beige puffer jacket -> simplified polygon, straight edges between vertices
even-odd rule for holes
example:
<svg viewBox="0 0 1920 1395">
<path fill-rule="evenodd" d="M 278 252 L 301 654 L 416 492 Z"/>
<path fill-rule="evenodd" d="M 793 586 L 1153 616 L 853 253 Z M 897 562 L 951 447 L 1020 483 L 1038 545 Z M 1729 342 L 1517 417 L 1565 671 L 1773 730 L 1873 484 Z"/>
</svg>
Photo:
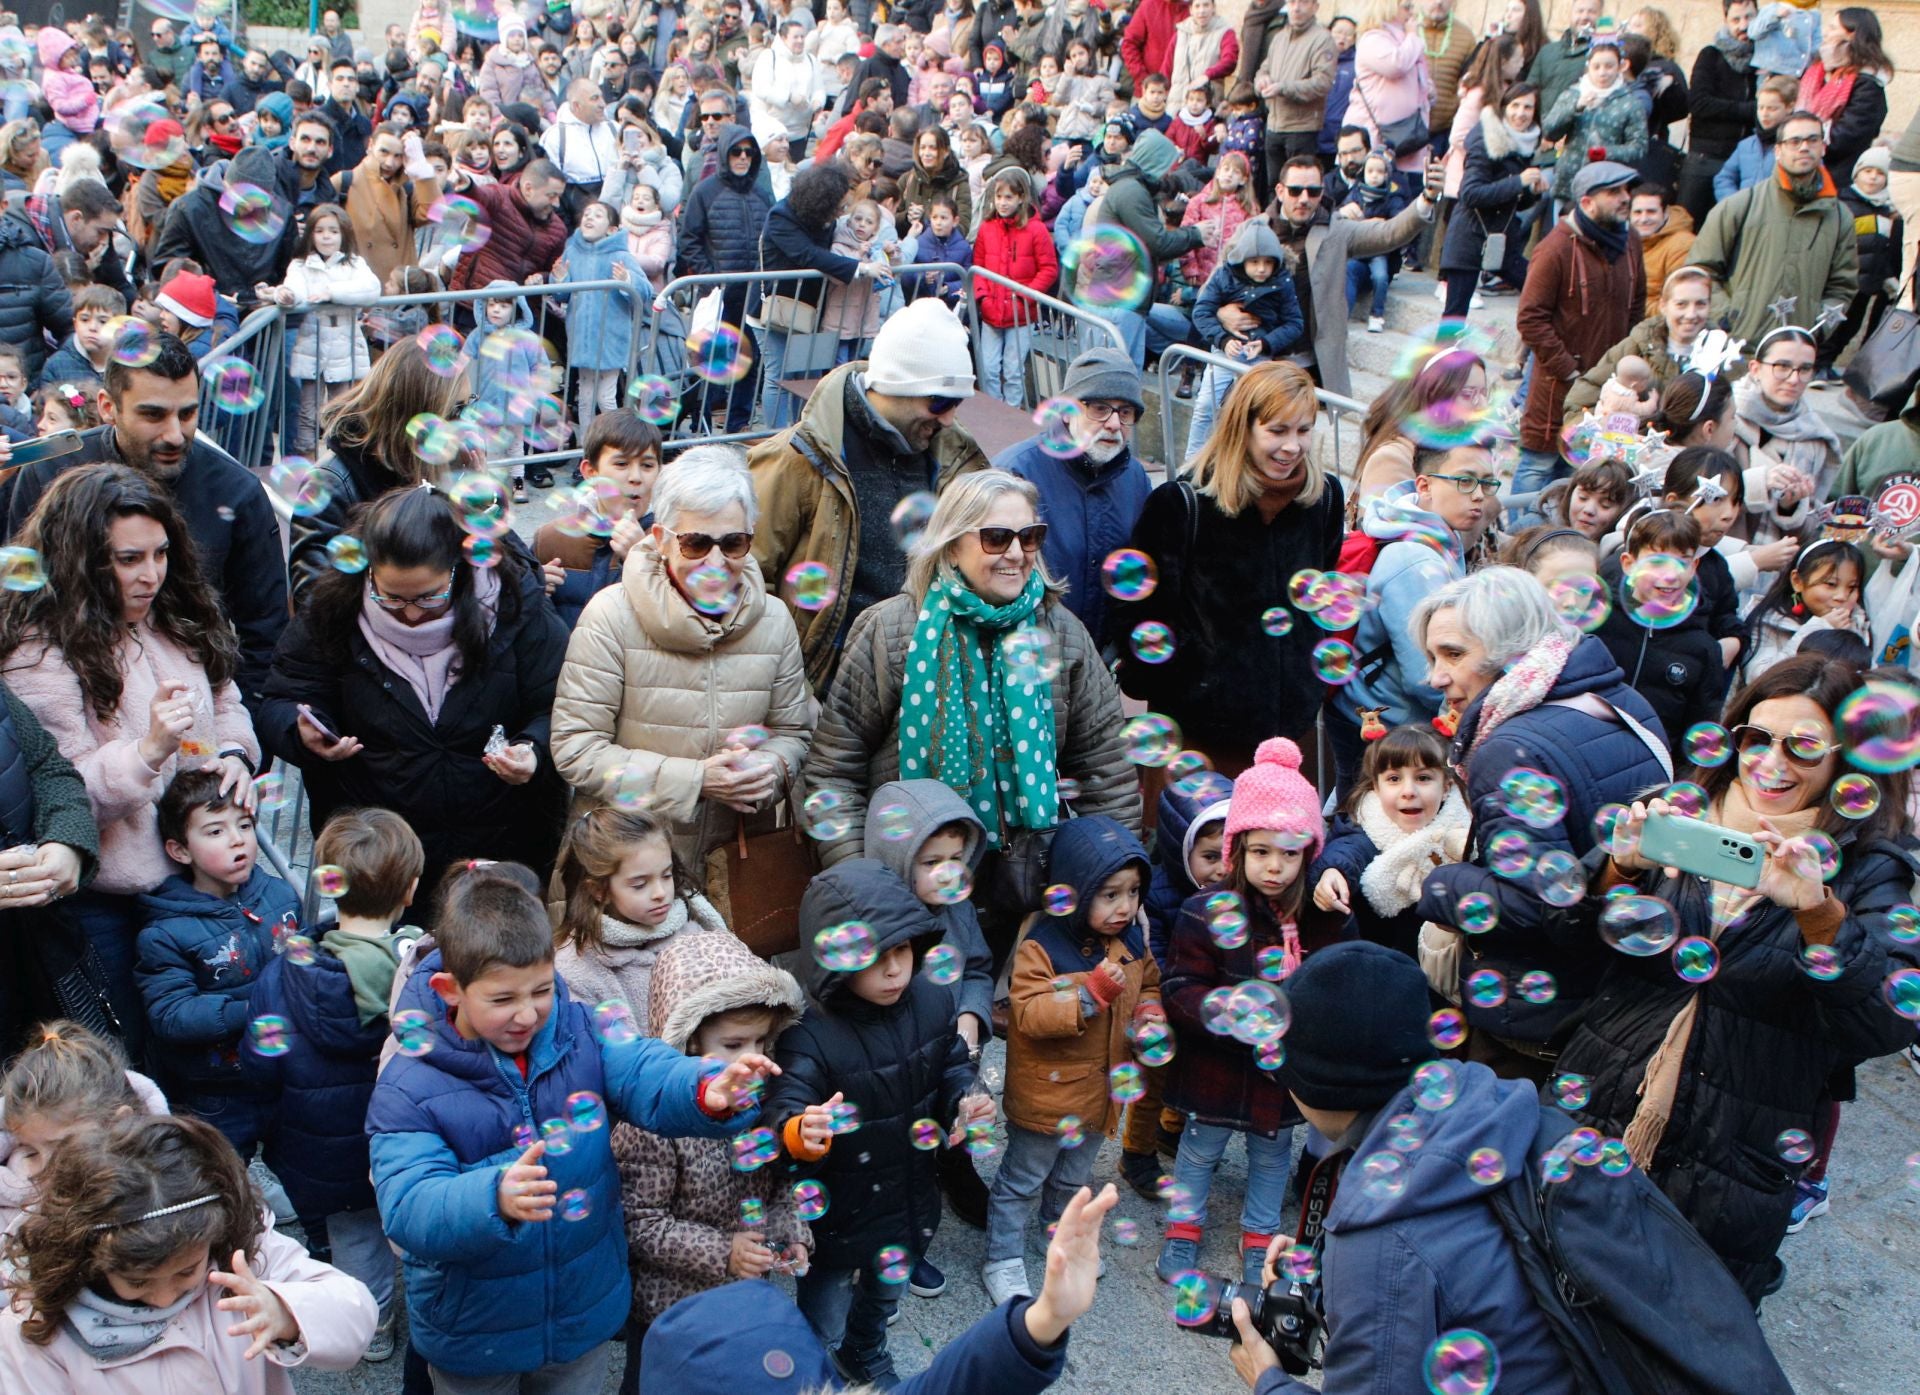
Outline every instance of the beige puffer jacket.
<svg viewBox="0 0 1920 1395">
<path fill-rule="evenodd" d="M 625 1123 L 616 1125 L 610 1139 L 620 1176 L 634 1288 L 632 1316 L 643 1327 L 680 1299 L 727 1282 L 733 1233 L 756 1229 L 776 1252 L 793 1243 L 812 1247 L 811 1233 L 795 1212 L 790 1183 L 775 1175 L 777 1168 L 742 1173 L 731 1166 L 731 1140 L 700 1138 L 664 1138 Z M 775 1023 L 764 1048 L 771 1053 L 774 1039 L 802 1015 L 806 999 L 793 975 L 762 961 L 730 933 L 676 935 L 658 955 L 650 986 L 650 1016 L 665 1043 L 684 1054 L 706 1017 L 736 1009 L 765 1007 L 773 1011 Z M 743 1223 L 743 1202 L 760 1201 L 761 1224 Z"/>
<path fill-rule="evenodd" d="M 794 624 L 787 608 L 767 593 L 757 563 L 746 561 L 737 605 L 724 616 L 699 614 L 669 580 L 664 559 L 650 536 L 630 552 L 619 585 L 602 590 L 589 602 L 576 625 L 558 681 L 552 717 L 551 748 L 558 771 L 576 789 L 575 812 L 609 801 L 616 791 L 641 800 L 673 827 L 675 849 L 689 868 L 698 869 L 708 851 L 732 835 L 737 817 L 730 809 L 702 797 L 703 761 L 720 750 L 728 733 L 748 724 L 764 726 L 770 737 L 759 750 L 779 761 L 785 782 L 797 776 L 810 742 L 810 695 Z"/>
<path fill-rule="evenodd" d="M 855 620 L 801 778 L 801 798 L 825 789 L 840 795 L 848 830 L 842 837 L 817 841 L 823 866 L 861 855 L 868 794 L 899 777 L 898 721 L 901 698 L 900 681 L 920 605 L 903 592 L 868 609 Z M 1039 613 L 1053 634 L 1060 667 L 1052 682 L 1058 776 L 1078 783 L 1079 793 L 1070 806 L 1075 816 L 1106 814 L 1139 835 L 1142 807 L 1138 772 L 1128 758 L 1119 732 L 1124 720 L 1119 689 L 1082 622 L 1056 600 L 1047 602 Z"/>
</svg>

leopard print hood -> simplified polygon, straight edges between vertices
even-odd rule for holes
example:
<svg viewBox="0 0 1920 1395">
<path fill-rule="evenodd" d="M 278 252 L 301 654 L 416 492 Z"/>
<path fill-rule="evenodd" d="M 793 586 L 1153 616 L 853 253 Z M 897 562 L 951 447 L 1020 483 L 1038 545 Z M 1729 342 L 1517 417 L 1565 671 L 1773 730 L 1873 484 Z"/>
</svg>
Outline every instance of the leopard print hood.
<svg viewBox="0 0 1920 1395">
<path fill-rule="evenodd" d="M 653 966 L 649 991 L 649 1021 L 657 1026 L 659 1038 L 683 1054 L 702 1021 L 715 1014 L 748 1007 L 763 1007 L 775 1010 L 774 1039 L 802 1016 L 806 998 L 795 976 L 760 959 L 731 932 L 675 935 L 661 950 Z"/>
</svg>

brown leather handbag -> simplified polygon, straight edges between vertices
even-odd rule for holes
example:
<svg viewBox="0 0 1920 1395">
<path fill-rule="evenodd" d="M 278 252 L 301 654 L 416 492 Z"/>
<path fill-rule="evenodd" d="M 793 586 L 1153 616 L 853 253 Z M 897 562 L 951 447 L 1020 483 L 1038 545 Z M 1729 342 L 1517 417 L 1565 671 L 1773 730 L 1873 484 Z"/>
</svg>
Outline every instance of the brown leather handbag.
<svg viewBox="0 0 1920 1395">
<path fill-rule="evenodd" d="M 800 948 L 799 917 L 801 898 L 817 869 L 813 846 L 795 822 L 786 799 L 777 804 L 779 827 L 749 836 L 746 817 L 737 817 L 734 838 L 712 850 L 706 856 L 707 895 L 737 936 L 763 959 Z"/>
</svg>

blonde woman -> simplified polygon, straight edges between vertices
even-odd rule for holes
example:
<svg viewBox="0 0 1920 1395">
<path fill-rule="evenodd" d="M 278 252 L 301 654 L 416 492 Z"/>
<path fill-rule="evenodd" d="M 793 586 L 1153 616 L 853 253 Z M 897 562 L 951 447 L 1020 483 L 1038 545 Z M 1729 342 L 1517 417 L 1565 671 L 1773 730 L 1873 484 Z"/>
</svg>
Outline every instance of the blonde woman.
<svg viewBox="0 0 1920 1395">
<path fill-rule="evenodd" d="M 1415 24 L 1413 0 L 1367 0 L 1358 17 L 1353 93 L 1344 119 L 1369 131 L 1372 146 L 1382 146 L 1381 131 L 1414 116 L 1427 121 L 1435 99 L 1419 27 Z M 1396 157 L 1396 168 L 1410 173 L 1423 169 L 1428 148 L 1424 145 Z"/>
</svg>

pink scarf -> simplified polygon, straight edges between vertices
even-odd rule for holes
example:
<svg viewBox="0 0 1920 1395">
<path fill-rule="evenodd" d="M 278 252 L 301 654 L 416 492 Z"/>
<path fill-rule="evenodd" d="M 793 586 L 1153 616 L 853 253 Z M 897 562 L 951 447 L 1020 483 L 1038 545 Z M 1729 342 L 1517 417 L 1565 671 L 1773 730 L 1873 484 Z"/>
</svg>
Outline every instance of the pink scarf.
<svg viewBox="0 0 1920 1395">
<path fill-rule="evenodd" d="M 1536 707 L 1544 701 L 1569 659 L 1575 642 L 1559 635 L 1550 635 L 1512 665 L 1487 691 L 1482 703 L 1477 727 L 1465 754 L 1468 758 L 1499 725 L 1509 718 Z"/>
<path fill-rule="evenodd" d="M 1844 67 L 1828 72 L 1822 60 L 1816 59 L 1808 67 L 1801 79 L 1798 102 L 1800 107 L 1817 115 L 1829 124 L 1847 104 L 1854 86 L 1858 70 L 1852 67 Z"/>
<path fill-rule="evenodd" d="M 372 601 L 370 594 L 364 598 L 358 620 L 359 629 L 382 664 L 407 682 L 418 698 L 430 722 L 436 722 L 447 693 L 459 677 L 461 653 L 454 639 L 455 611 L 451 604 L 438 616 L 411 627 Z M 473 590 L 486 615 L 489 634 L 497 616 L 500 579 L 492 568 L 473 570 Z"/>
</svg>

